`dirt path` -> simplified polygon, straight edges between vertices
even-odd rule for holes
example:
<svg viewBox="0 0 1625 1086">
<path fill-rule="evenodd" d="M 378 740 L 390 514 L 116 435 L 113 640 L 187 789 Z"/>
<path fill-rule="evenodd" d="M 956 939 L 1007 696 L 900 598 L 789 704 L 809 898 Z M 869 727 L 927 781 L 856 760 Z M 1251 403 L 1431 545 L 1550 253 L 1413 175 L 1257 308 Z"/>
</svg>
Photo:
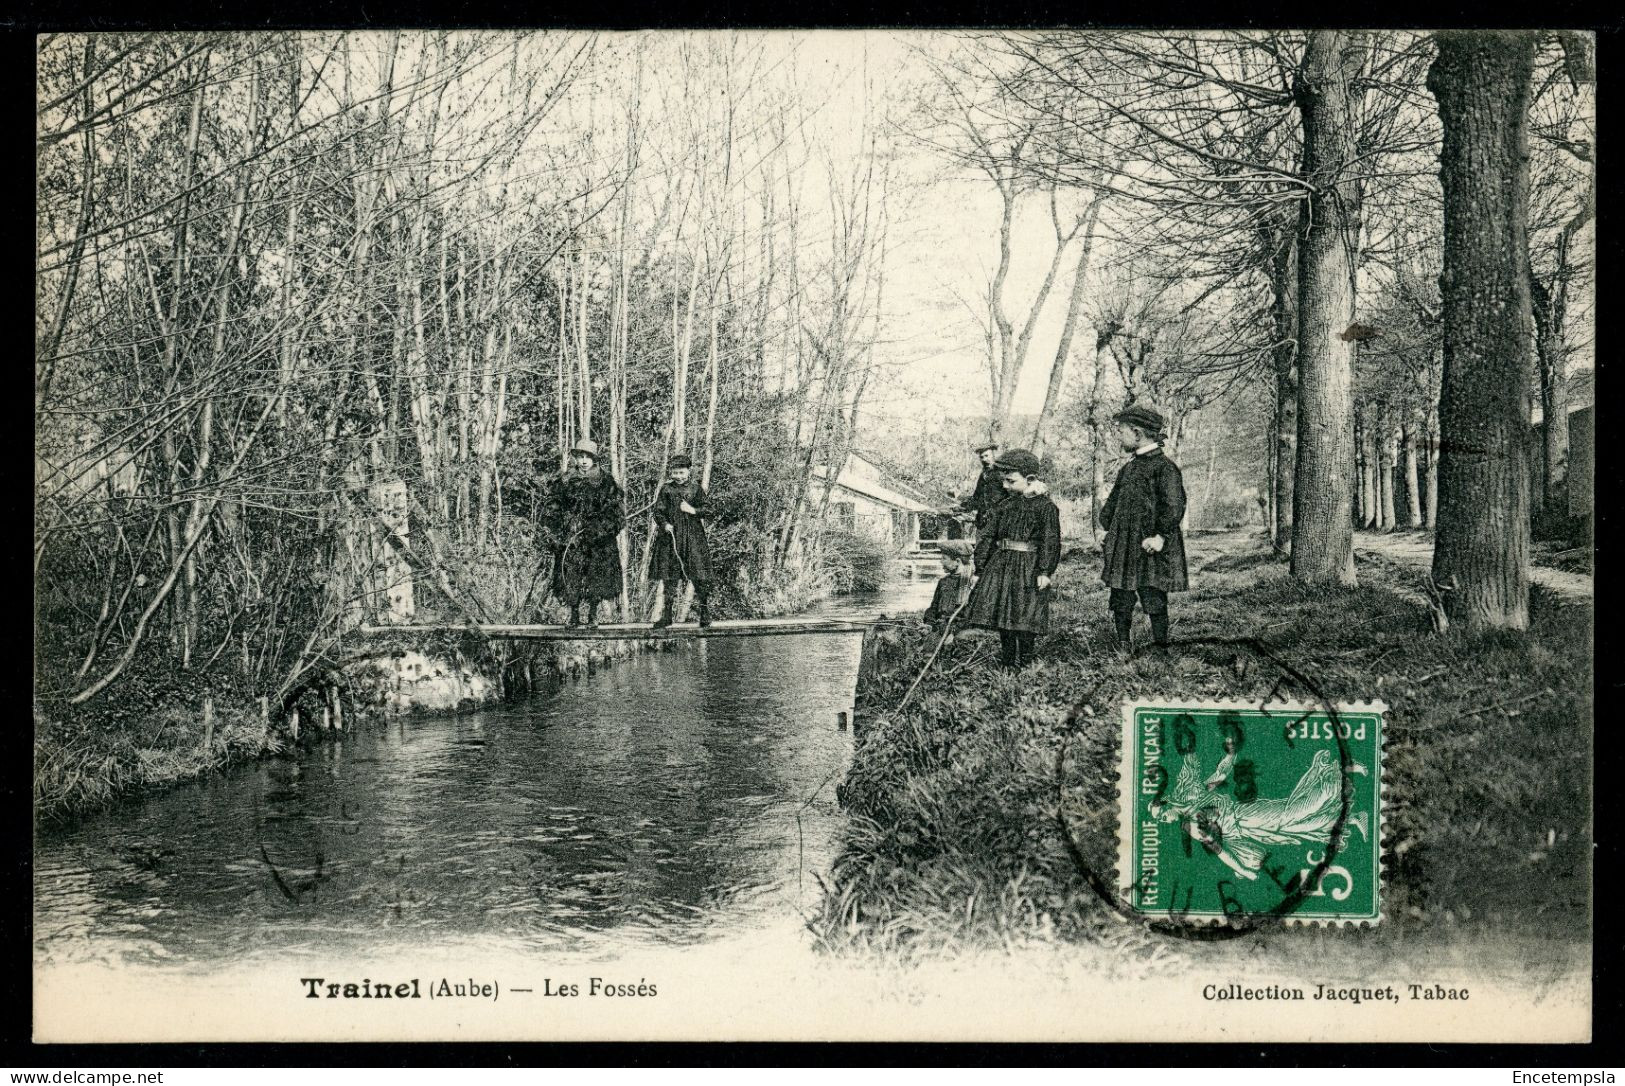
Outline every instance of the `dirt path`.
<svg viewBox="0 0 1625 1086">
<path fill-rule="evenodd" d="M 1377 554 L 1399 563 L 1425 570 L 1432 566 L 1433 542 L 1430 537 L 1414 533 L 1390 534 L 1366 532 L 1355 532 L 1356 551 Z M 1566 601 L 1590 604 L 1593 599 L 1592 579 L 1589 575 L 1535 566 L 1530 569 L 1531 581 Z"/>
</svg>

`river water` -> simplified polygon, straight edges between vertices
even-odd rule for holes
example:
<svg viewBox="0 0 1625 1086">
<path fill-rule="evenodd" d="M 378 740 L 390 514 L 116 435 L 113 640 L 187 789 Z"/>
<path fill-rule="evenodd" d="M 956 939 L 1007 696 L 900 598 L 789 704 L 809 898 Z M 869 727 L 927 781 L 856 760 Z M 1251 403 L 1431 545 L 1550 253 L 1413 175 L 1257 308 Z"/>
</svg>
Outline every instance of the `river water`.
<svg viewBox="0 0 1625 1086">
<path fill-rule="evenodd" d="M 689 945 L 812 915 L 844 822 L 834 795 L 850 756 L 850 732 L 837 729 L 836 714 L 851 708 L 860 647 L 856 634 L 699 639 L 672 652 L 638 655 L 520 704 L 448 717 L 400 720 L 289 756 L 236 767 L 38 834 L 35 851 L 35 950 L 39 962 L 187 967 L 366 953 L 423 944 L 499 953 L 545 950 L 612 958 L 642 946 Z M 833 602 L 811 613 L 833 617 L 918 613 L 927 605 L 933 584 L 927 579 Z"/>
</svg>

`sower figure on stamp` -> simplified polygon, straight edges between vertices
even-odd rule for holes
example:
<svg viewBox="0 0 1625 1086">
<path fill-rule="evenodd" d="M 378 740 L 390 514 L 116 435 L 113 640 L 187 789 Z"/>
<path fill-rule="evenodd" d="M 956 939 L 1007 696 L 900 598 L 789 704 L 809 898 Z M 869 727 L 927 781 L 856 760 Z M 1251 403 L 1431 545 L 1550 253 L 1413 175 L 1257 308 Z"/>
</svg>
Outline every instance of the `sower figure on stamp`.
<svg viewBox="0 0 1625 1086">
<path fill-rule="evenodd" d="M 996 467 L 999 449 L 998 443 L 989 442 L 976 446 L 974 450 L 982 465 L 972 493 L 955 510 L 962 517 L 973 516 L 975 529 L 979 533 L 985 528 L 991 518 L 993 509 L 1007 497 L 1004 481 L 1004 473 Z"/>
<path fill-rule="evenodd" d="M 1036 635 L 1049 629 L 1050 583 L 1062 555 L 1059 511 L 1039 477 L 1039 459 L 1028 450 L 1010 450 L 996 461 L 1010 495 L 996 506 L 977 543 L 972 589 L 963 617 L 964 624 L 999 630 L 1003 664 L 1017 670 L 1032 659 Z"/>
<path fill-rule="evenodd" d="M 1133 457 L 1122 467 L 1100 514 L 1106 530 L 1102 579 L 1110 590 L 1109 607 L 1113 617 L 1117 645 L 1126 649 L 1131 645 L 1132 620 L 1136 596 L 1149 619 L 1154 641 L 1160 652 L 1169 644 L 1168 593 L 1188 588 L 1186 558 L 1181 525 L 1185 511 L 1185 494 L 1180 469 L 1163 453 L 1164 422 L 1160 413 L 1138 404 L 1115 414 L 1118 441 Z"/>
<path fill-rule="evenodd" d="M 595 442 L 584 439 L 571 448 L 571 468 L 557 483 L 554 507 L 556 537 L 560 540 L 554 569 L 553 590 L 569 607 L 568 627 L 579 626 L 578 609 L 584 609 L 587 628 L 597 627 L 597 604 L 620 595 L 622 572 L 618 541 L 624 518 L 621 486 L 598 464 L 599 452 Z"/>
<path fill-rule="evenodd" d="M 651 562 L 651 577 L 663 582 L 663 611 L 653 628 L 669 627 L 673 621 L 675 601 L 684 579 L 693 584 L 700 627 L 710 626 L 709 599 L 713 572 L 703 520 L 710 508 L 707 493 L 697 480 L 691 480 L 692 460 L 687 454 L 678 454 L 670 460 L 668 481 L 659 488 L 653 508 L 653 516 L 658 530 Z"/>
</svg>

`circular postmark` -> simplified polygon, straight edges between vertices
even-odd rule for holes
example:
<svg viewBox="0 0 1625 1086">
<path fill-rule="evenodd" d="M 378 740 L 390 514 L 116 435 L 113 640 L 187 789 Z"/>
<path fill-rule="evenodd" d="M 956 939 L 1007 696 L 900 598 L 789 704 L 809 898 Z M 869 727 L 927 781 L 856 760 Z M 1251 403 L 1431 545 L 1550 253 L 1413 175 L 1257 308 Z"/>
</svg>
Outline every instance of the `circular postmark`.
<svg viewBox="0 0 1625 1086">
<path fill-rule="evenodd" d="M 1236 653 L 1236 671 L 1244 676 L 1251 659 L 1276 670 L 1274 686 L 1260 698 L 1185 699 L 1163 696 L 1128 698 L 1115 759 L 1107 729 L 1089 729 L 1092 745 L 1078 742 L 1097 686 L 1078 701 L 1070 721 L 1073 739 L 1056 754 L 1057 820 L 1065 846 L 1085 883 L 1114 911 L 1161 934 L 1200 940 L 1229 940 L 1275 924 L 1376 922 L 1380 918 L 1381 844 L 1381 703 L 1335 703 L 1312 677 L 1253 638 L 1199 638 L 1181 642 L 1181 648 Z"/>
</svg>

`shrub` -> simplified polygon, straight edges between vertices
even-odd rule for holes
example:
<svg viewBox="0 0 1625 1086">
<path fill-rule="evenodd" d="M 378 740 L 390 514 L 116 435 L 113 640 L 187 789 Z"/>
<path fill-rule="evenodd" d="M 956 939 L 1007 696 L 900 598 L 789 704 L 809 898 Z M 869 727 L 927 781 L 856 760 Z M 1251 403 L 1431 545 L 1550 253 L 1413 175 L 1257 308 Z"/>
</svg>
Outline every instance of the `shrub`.
<svg viewBox="0 0 1625 1086">
<path fill-rule="evenodd" d="M 826 528 L 820 540 L 823 560 L 834 576 L 837 590 L 843 592 L 876 590 L 883 585 L 886 579 L 887 552 L 882 545 L 867 536 L 842 529 Z"/>
</svg>

